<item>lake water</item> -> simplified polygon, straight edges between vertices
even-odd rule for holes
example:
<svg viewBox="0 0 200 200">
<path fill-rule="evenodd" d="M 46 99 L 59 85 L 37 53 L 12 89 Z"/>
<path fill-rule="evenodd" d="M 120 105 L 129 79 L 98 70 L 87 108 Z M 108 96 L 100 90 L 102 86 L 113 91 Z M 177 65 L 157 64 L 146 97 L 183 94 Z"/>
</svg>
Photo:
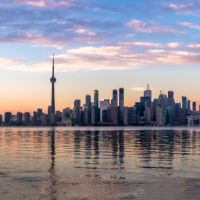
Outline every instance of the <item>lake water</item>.
<svg viewBox="0 0 200 200">
<path fill-rule="evenodd" d="M 161 199 L 165 200 L 186 199 L 200 199 L 200 128 L 183 127 L 153 128 L 147 127 L 135 128 L 131 127 L 125 128 L 94 128 L 81 127 L 71 128 L 33 128 L 0 128 L 0 199 L 26 199 L 30 200 L 49 199 L 53 200 L 76 199 L 146 199 L 150 200 Z"/>
</svg>

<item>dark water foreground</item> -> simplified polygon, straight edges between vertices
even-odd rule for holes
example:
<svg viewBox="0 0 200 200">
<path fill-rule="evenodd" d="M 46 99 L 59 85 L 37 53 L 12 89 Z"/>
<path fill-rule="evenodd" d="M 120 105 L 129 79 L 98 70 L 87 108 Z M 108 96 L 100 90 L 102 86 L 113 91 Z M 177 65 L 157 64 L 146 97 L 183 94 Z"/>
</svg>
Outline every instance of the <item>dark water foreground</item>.
<svg viewBox="0 0 200 200">
<path fill-rule="evenodd" d="M 41 128 L 0 128 L 0 199 L 26 199 L 30 200 L 49 199 L 122 199 L 146 199 L 150 200 L 161 199 L 168 200 L 183 199 L 200 199 L 200 130 L 196 129 L 176 130 L 114 130 L 109 130 L 87 131 L 83 129 L 77 130 Z"/>
</svg>

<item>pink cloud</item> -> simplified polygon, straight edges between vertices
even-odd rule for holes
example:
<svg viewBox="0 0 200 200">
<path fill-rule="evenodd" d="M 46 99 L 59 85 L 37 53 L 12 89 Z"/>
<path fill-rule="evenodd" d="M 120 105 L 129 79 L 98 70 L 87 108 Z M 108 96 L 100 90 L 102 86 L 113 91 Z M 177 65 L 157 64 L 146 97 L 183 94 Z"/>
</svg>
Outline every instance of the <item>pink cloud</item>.
<svg viewBox="0 0 200 200">
<path fill-rule="evenodd" d="M 62 1 L 58 2 L 58 3 L 52 0 L 35 0 L 31 1 L 27 0 L 14 0 L 13 3 L 16 4 L 24 4 L 36 7 L 74 7 L 76 6 L 73 2 L 72 0 L 64 1 Z"/>
<path fill-rule="evenodd" d="M 198 45 L 188 45 L 189 49 L 193 51 L 200 51 L 200 44 L 196 44 Z"/>
<path fill-rule="evenodd" d="M 194 10 L 196 10 L 198 6 L 193 3 L 189 3 L 191 4 L 181 5 L 178 6 L 174 4 L 170 4 L 169 7 L 170 9 L 180 14 L 192 14 Z"/>
<path fill-rule="evenodd" d="M 144 42 L 121 42 L 118 44 L 132 45 L 140 46 L 145 47 L 162 47 L 163 45 L 158 43 L 154 43 Z"/>
<path fill-rule="evenodd" d="M 168 33 L 179 34 L 186 33 L 183 31 L 172 29 L 167 26 L 157 26 L 156 27 L 155 22 L 146 22 L 135 20 L 134 19 L 132 20 L 131 21 L 126 23 L 125 25 L 130 28 L 132 28 L 137 31 L 141 32 L 152 33 L 159 33 L 163 32 Z"/>
<path fill-rule="evenodd" d="M 200 31 L 200 26 L 198 25 L 197 25 L 190 23 L 186 22 L 182 22 L 177 24 L 179 24 L 179 25 L 191 28 L 199 29 Z"/>
<path fill-rule="evenodd" d="M 167 46 L 169 48 L 178 48 L 179 47 L 179 43 L 177 42 L 171 42 L 173 43 L 168 43 Z"/>
</svg>

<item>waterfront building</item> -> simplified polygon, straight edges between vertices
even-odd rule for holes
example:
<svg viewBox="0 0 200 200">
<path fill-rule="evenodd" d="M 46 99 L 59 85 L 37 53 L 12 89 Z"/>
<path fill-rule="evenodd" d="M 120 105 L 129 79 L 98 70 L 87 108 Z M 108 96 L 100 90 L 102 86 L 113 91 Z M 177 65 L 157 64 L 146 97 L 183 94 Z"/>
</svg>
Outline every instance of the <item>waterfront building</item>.
<svg viewBox="0 0 200 200">
<path fill-rule="evenodd" d="M 111 105 L 114 106 L 118 106 L 118 102 L 117 98 L 118 100 L 117 95 L 117 90 L 113 90 L 113 97 L 111 101 Z"/>
<path fill-rule="evenodd" d="M 50 121 L 51 125 L 56 125 L 56 117 L 55 113 L 51 113 L 51 116 Z"/>
<path fill-rule="evenodd" d="M 4 118 L 6 126 L 7 125 L 11 122 L 10 121 L 11 117 L 12 119 L 12 113 L 10 112 L 6 112 L 5 114 L 5 118 Z"/>
<path fill-rule="evenodd" d="M 120 122 L 122 122 L 123 124 L 124 120 L 124 90 L 125 89 L 121 88 L 119 90 L 119 101 L 120 115 Z"/>
<path fill-rule="evenodd" d="M 50 106 L 48 106 L 48 112 L 49 120 L 51 115 L 52 109 L 52 107 Z"/>
<path fill-rule="evenodd" d="M 52 78 L 51 76 L 50 81 L 52 84 L 52 89 L 51 104 L 51 114 L 53 113 L 55 116 L 55 96 L 54 83 L 56 82 L 56 78 L 54 76 L 54 56 L 53 54 L 53 59 L 52 74 Z M 53 115 L 50 116 L 52 117 Z"/>
<path fill-rule="evenodd" d="M 33 113 L 33 117 L 34 117 L 38 118 L 38 114 L 35 110 Z"/>
<path fill-rule="evenodd" d="M 168 96 L 169 100 L 170 98 L 174 98 L 174 92 L 172 91 L 168 91 Z"/>
<path fill-rule="evenodd" d="M 186 108 L 179 108 L 178 113 L 178 124 L 181 125 L 185 125 L 186 123 Z"/>
<path fill-rule="evenodd" d="M 48 124 L 48 115 L 44 113 L 42 115 L 42 125 L 44 126 Z"/>
<path fill-rule="evenodd" d="M 136 114 L 137 112 L 136 107 L 124 107 L 124 123 L 125 127 L 127 125 L 133 125 L 137 123 Z"/>
<path fill-rule="evenodd" d="M 0 113 L 0 126 L 2 123 L 2 115 Z"/>
<path fill-rule="evenodd" d="M 40 118 L 42 115 L 42 109 L 40 108 L 38 109 L 37 110 L 37 118 Z"/>
<path fill-rule="evenodd" d="M 90 95 L 86 95 L 86 105 L 85 106 L 89 108 L 91 108 L 91 96 Z"/>
<path fill-rule="evenodd" d="M 180 107 L 181 109 L 181 104 L 179 103 L 175 103 L 175 117 L 178 117 L 178 111 Z"/>
<path fill-rule="evenodd" d="M 120 107 L 116 106 L 109 106 L 107 109 L 107 121 L 109 122 L 113 122 L 114 125 L 117 125 L 120 119 Z"/>
<path fill-rule="evenodd" d="M 161 104 L 157 104 L 156 111 L 156 123 L 161 126 L 163 125 L 163 113 Z"/>
<path fill-rule="evenodd" d="M 102 110 L 102 121 L 100 122 L 107 122 L 107 114 L 108 116 L 107 112 L 108 114 L 107 110 L 106 108 L 106 110 Z"/>
<path fill-rule="evenodd" d="M 80 111 L 81 107 L 74 107 L 73 110 L 73 118 L 78 119 L 80 119 Z"/>
<path fill-rule="evenodd" d="M 156 121 L 156 110 L 158 103 L 158 99 L 154 99 L 153 102 L 153 121 L 157 122 Z"/>
<path fill-rule="evenodd" d="M 94 106 L 98 108 L 99 106 L 99 94 L 98 90 L 94 90 Z"/>
<path fill-rule="evenodd" d="M 145 121 L 148 125 L 151 121 L 151 111 L 150 107 L 146 107 L 144 113 Z"/>
<path fill-rule="evenodd" d="M 151 101 L 150 100 L 146 100 L 145 105 L 145 110 L 147 107 L 151 109 Z"/>
<path fill-rule="evenodd" d="M 22 114 L 23 113 L 19 112 L 17 114 L 17 123 L 22 123 Z"/>
<path fill-rule="evenodd" d="M 139 117 L 143 116 L 144 106 L 143 107 L 141 102 L 136 102 L 134 107 L 135 107 L 137 112 L 138 118 L 139 121 Z M 137 120 L 137 122 L 138 122 L 138 121 Z"/>
<path fill-rule="evenodd" d="M 188 100 L 187 104 L 187 108 L 190 112 L 191 109 L 190 104 L 190 100 Z"/>
<path fill-rule="evenodd" d="M 56 111 L 56 121 L 60 122 L 62 117 L 62 113 L 60 111 Z"/>
<path fill-rule="evenodd" d="M 74 109 L 76 107 L 80 107 L 81 105 L 81 100 L 75 100 L 74 103 Z"/>
<path fill-rule="evenodd" d="M 165 95 L 161 93 L 160 94 L 158 98 L 158 102 L 161 106 L 162 110 L 163 113 L 166 107 L 166 95 Z"/>
<path fill-rule="evenodd" d="M 92 108 L 92 114 L 91 123 L 95 125 L 98 124 L 96 123 L 100 121 L 100 109 L 98 107 L 94 106 Z"/>
<path fill-rule="evenodd" d="M 196 102 L 193 102 L 192 106 L 193 104 L 193 111 L 196 111 Z"/>
<path fill-rule="evenodd" d="M 104 110 L 108 110 L 107 109 L 110 105 L 109 106 L 109 101 L 105 100 L 104 101 L 100 101 L 100 122 L 103 122 L 103 112 Z M 104 119 L 105 120 L 105 117 Z M 104 121 L 104 122 L 105 122 L 105 121 Z"/>
<path fill-rule="evenodd" d="M 90 125 L 91 123 L 91 108 L 90 107 L 86 107 L 84 110 L 84 124 L 86 125 Z"/>
<path fill-rule="evenodd" d="M 147 84 L 147 90 L 144 91 L 144 97 L 150 97 L 150 103 L 151 101 L 151 97 L 152 93 L 150 89 L 149 84 Z"/>
<path fill-rule="evenodd" d="M 174 120 L 174 112 L 172 107 L 170 106 L 169 106 L 165 109 L 164 114 L 164 124 L 168 125 L 172 125 Z"/>
<path fill-rule="evenodd" d="M 143 116 L 144 116 L 144 112 L 146 104 L 146 101 L 148 101 L 147 105 L 149 106 L 150 105 L 151 107 L 150 101 L 151 103 L 151 101 L 150 97 L 140 97 L 141 108 L 140 106 L 141 110 L 140 111 L 140 117 Z"/>
<path fill-rule="evenodd" d="M 108 104 L 110 104 L 110 100 L 109 99 L 105 99 L 103 100 L 108 102 Z"/>
<path fill-rule="evenodd" d="M 188 109 L 187 108 L 187 97 L 182 96 L 182 108 Z"/>
<path fill-rule="evenodd" d="M 34 126 L 37 126 L 37 117 L 34 117 L 33 115 L 31 123 L 33 127 Z"/>
<path fill-rule="evenodd" d="M 30 123 L 30 113 L 28 112 L 27 111 L 24 115 L 24 124 L 27 125 Z"/>
</svg>

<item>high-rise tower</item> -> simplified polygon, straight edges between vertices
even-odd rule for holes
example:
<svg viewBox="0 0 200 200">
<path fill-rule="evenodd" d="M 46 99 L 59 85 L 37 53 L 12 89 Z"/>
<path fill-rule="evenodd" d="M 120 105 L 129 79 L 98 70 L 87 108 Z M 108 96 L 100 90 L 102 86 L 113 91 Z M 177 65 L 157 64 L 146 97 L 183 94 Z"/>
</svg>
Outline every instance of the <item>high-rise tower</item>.
<svg viewBox="0 0 200 200">
<path fill-rule="evenodd" d="M 54 54 L 53 57 L 53 63 L 52 72 L 52 76 L 50 80 L 50 81 L 52 84 L 52 90 L 51 105 L 51 113 L 54 113 L 55 115 L 55 101 L 54 86 L 55 81 L 56 83 L 56 78 L 54 76 Z"/>
<path fill-rule="evenodd" d="M 120 120 L 123 124 L 124 120 L 124 90 L 125 89 L 121 88 L 119 90 L 119 100 L 120 114 Z"/>
</svg>

